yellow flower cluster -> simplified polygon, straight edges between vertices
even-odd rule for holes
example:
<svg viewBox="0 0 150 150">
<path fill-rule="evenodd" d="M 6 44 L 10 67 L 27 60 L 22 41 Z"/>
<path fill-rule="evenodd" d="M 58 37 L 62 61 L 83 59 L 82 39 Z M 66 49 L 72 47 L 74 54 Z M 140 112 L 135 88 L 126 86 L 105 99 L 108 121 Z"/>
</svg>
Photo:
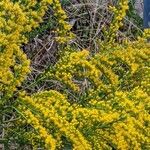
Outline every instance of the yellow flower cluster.
<svg viewBox="0 0 150 150">
<path fill-rule="evenodd" d="M 46 91 L 35 94 L 30 97 L 28 96 L 20 96 L 18 100 L 23 105 L 19 107 L 20 111 L 24 116 L 27 120 L 27 123 L 31 125 L 36 131 L 45 144 L 45 148 L 51 147 L 51 149 L 57 147 L 57 141 L 60 145 L 61 136 L 65 135 L 68 140 L 73 144 L 73 149 L 112 149 L 112 148 L 116 149 L 127 150 L 132 148 L 134 150 L 139 149 L 148 148 L 149 142 L 149 132 L 150 128 L 149 124 L 150 118 L 148 110 L 150 103 L 150 99 L 147 94 L 139 88 L 135 88 L 132 92 L 126 92 L 119 90 L 115 92 L 112 98 L 104 99 L 92 99 L 87 102 L 87 106 L 83 106 L 76 104 L 71 105 L 63 95 L 55 91 Z"/>
<path fill-rule="evenodd" d="M 48 133 L 47 129 L 43 127 L 40 123 L 38 118 L 36 118 L 36 117 L 29 109 L 25 109 L 25 108 L 21 106 L 19 107 L 21 111 L 26 118 L 28 124 L 32 125 L 33 127 L 38 133 L 41 139 L 43 139 L 45 143 L 45 147 L 48 149 L 50 149 L 55 150 L 56 148 L 56 140 Z"/>
<path fill-rule="evenodd" d="M 89 135 L 90 140 L 93 140 L 94 146 L 95 144 L 94 149 L 104 149 L 108 147 L 111 148 L 120 149 L 124 150 L 125 149 L 143 149 L 142 147 L 148 148 L 149 138 L 148 139 L 149 134 L 148 131 L 150 127 L 148 126 L 149 118 L 150 117 L 148 113 L 147 108 L 150 103 L 150 100 L 147 94 L 140 90 L 140 89 L 137 88 L 131 92 L 116 91 L 114 96 L 110 99 L 98 101 L 96 100 L 91 100 L 92 107 L 93 106 L 98 110 L 103 110 L 103 112 L 107 112 L 107 114 L 112 113 L 110 115 L 112 118 L 114 114 L 115 116 L 114 120 L 110 123 L 109 123 L 105 120 L 104 119 L 104 123 L 99 123 L 94 131 L 94 137 L 90 137 Z"/>
<path fill-rule="evenodd" d="M 59 1 L 46 0 L 41 0 L 40 2 L 36 0 L 30 1 L 31 0 L 21 1 L 22 0 L 14 1 L 8 0 L 4 0 L 0 2 L 0 57 L 0 91 L 4 92 L 4 91 L 8 93 L 4 95 L 10 96 L 14 90 L 15 92 L 17 86 L 21 86 L 20 85 L 30 71 L 30 61 L 27 59 L 26 54 L 23 53 L 20 47 L 22 43 L 26 43 L 27 42 L 27 38 L 25 37 L 25 33 L 30 31 L 34 28 L 38 26 L 38 25 L 42 20 L 43 15 L 44 15 L 48 5 L 49 4 L 53 5 L 54 11 L 56 11 L 54 15 L 58 17 L 60 27 L 62 28 L 58 33 L 61 38 L 62 35 L 64 40 L 64 36 L 66 36 L 64 42 L 69 39 L 66 38 L 67 36 L 71 38 L 70 27 L 66 21 L 65 23 L 66 16 L 65 12 L 61 9 L 61 6 Z"/>
<path fill-rule="evenodd" d="M 74 91 L 83 91 L 83 86 L 93 89 L 93 93 L 94 92 L 104 89 L 108 91 L 108 86 L 112 86 L 119 89 L 130 90 L 135 86 L 139 86 L 149 93 L 149 88 L 150 73 L 149 66 L 150 58 L 150 54 L 149 50 L 150 46 L 148 43 L 144 43 L 146 47 L 140 47 L 140 43 L 133 44 L 133 42 L 126 45 L 116 45 L 114 49 L 106 47 L 105 51 L 95 55 L 94 57 L 91 57 L 88 51 L 84 50 L 79 52 L 70 52 L 72 53 L 67 52 L 57 63 L 54 68 L 48 71 L 45 75 L 47 77 L 59 81 L 70 88 Z"/>
<path fill-rule="evenodd" d="M 68 22 L 64 21 L 67 19 L 67 16 L 65 12 L 62 8 L 61 5 L 60 0 L 53 0 L 52 7 L 54 11 L 54 17 L 55 15 L 58 21 L 58 24 L 59 28 L 58 26 L 57 30 L 58 38 L 57 36 L 56 40 L 61 43 L 65 43 L 71 40 L 75 35 L 71 32 L 70 33 L 71 26 Z"/>
<path fill-rule="evenodd" d="M 45 74 L 46 77 L 58 80 L 66 85 L 70 88 L 75 91 L 79 91 L 85 84 L 93 84 L 94 87 L 102 86 L 104 84 L 103 82 L 104 80 L 103 79 L 104 75 L 108 80 L 109 83 L 113 84 L 117 84 L 118 82 L 117 74 L 116 76 L 111 70 L 112 69 L 105 66 L 107 64 L 103 64 L 99 59 L 100 58 L 90 58 L 89 52 L 86 50 L 84 50 L 79 52 L 66 53 L 64 57 L 56 64 L 55 68 L 54 68 Z"/>
<path fill-rule="evenodd" d="M 76 76 L 80 77 L 78 78 L 86 77 L 90 79 L 94 84 L 97 84 L 99 81 L 100 72 L 95 68 L 95 66 L 90 63 L 87 59 L 89 55 L 89 52 L 86 50 L 84 50 L 80 52 L 66 53 L 65 55 L 56 65 L 54 69 L 49 71 L 46 75 L 47 77 L 55 79 L 55 78 L 68 86 L 73 90 L 75 91 L 79 91 L 79 87 L 78 83 L 74 83 L 76 82 Z"/>
<path fill-rule="evenodd" d="M 25 24 L 26 17 L 19 5 L 20 4 L 15 4 L 12 2 L 8 0 L 3 0 L 5 1 L 0 2 L 0 7 L 2 10 L 0 13 L 1 26 L 0 27 L 0 91 L 10 94 L 14 91 L 16 86 L 19 86 L 22 81 L 24 80 L 25 76 L 29 71 L 29 62 L 26 57 L 26 56 L 20 49 L 20 40 L 21 34 L 19 34 L 23 31 L 23 27 Z"/>
<path fill-rule="evenodd" d="M 123 20 L 126 15 L 126 11 L 127 11 L 129 7 L 128 6 L 128 0 L 120 0 L 118 5 L 117 7 L 113 6 L 109 6 L 109 8 L 114 14 L 114 16 L 109 28 L 108 31 L 105 31 L 106 36 L 106 40 L 112 43 L 113 43 L 115 39 L 113 38 L 115 38 L 117 33 L 116 33 L 119 29 L 119 28 L 123 26 L 122 20 Z"/>
<path fill-rule="evenodd" d="M 67 101 L 64 96 L 55 91 L 46 91 L 39 93 L 35 94 L 31 97 L 27 96 L 19 98 L 19 103 L 21 102 L 25 104 L 26 107 L 25 110 L 21 108 L 20 111 L 23 113 L 27 120 L 27 123 L 32 125 L 35 130 L 37 130 L 41 138 L 44 138 L 45 146 L 47 148 L 49 143 L 51 150 L 53 146 L 53 150 L 55 148 L 56 144 L 56 142 L 59 142 L 57 138 L 57 141 L 53 140 L 53 136 L 57 136 L 56 135 L 56 133 L 60 136 L 65 135 L 73 144 L 74 149 L 82 149 L 89 150 L 92 148 L 89 144 L 85 139 L 78 129 L 77 129 L 67 120 L 66 116 L 68 112 L 69 106 L 71 110 L 72 109 L 70 105 Z M 50 135 L 53 134 L 55 133 L 47 133 L 46 130 L 50 129 L 53 127 L 57 129 L 55 134 L 55 135 Z M 32 113 L 29 109 L 30 107 L 33 111 Z M 33 113 L 36 112 L 34 116 Z M 43 100 L 44 97 L 44 102 Z"/>
</svg>

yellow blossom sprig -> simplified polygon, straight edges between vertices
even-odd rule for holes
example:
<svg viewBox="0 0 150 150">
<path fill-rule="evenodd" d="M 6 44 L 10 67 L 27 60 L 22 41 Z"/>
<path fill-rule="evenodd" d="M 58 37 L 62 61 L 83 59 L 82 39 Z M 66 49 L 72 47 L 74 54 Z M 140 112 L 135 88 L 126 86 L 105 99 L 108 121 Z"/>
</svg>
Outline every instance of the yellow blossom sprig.
<svg viewBox="0 0 150 150">
<path fill-rule="evenodd" d="M 20 106 L 19 107 L 20 109 L 23 114 L 27 119 L 27 123 L 32 125 L 34 128 L 38 133 L 41 139 L 43 139 L 45 144 L 45 146 L 47 149 L 51 148 L 49 149 L 55 150 L 56 148 L 56 140 L 51 136 L 52 135 L 48 133 L 46 128 L 42 126 L 41 126 L 39 121 L 29 109 L 25 109 L 24 107 Z"/>
<path fill-rule="evenodd" d="M 70 31 L 72 26 L 66 21 L 67 17 L 66 13 L 62 8 L 60 0 L 53 0 L 52 7 L 54 11 L 54 15 L 57 19 L 58 23 L 58 27 L 56 31 L 56 32 L 58 35 L 58 37 L 56 37 L 56 40 L 61 43 L 65 43 L 71 40 L 76 36 Z"/>
<path fill-rule="evenodd" d="M 110 12 L 111 10 L 114 14 L 114 16 L 109 28 L 108 31 L 104 31 L 106 36 L 106 38 L 108 42 L 113 43 L 115 39 L 114 39 L 116 36 L 117 32 L 119 29 L 119 28 L 123 26 L 123 23 L 122 22 L 125 16 L 126 16 L 126 12 L 129 8 L 128 4 L 128 0 L 120 0 L 118 5 L 117 7 L 113 6 L 109 6 Z"/>
</svg>

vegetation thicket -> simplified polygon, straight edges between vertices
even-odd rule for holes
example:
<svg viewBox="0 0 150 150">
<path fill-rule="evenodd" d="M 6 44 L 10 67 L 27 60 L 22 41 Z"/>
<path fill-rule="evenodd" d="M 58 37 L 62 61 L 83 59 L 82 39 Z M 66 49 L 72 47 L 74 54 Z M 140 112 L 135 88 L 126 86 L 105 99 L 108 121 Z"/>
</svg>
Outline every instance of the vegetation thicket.
<svg viewBox="0 0 150 150">
<path fill-rule="evenodd" d="M 141 37 L 138 37 L 136 41 L 130 41 L 124 38 L 120 44 L 116 40 L 117 32 L 122 25 L 122 22 L 128 9 L 128 0 L 120 0 L 117 6 L 110 6 L 109 10 L 114 13 L 112 22 L 109 27 L 102 28 L 106 39 L 99 39 L 99 51 L 95 55 L 87 49 L 79 50 L 73 47 L 69 41 L 76 36 L 70 31 L 71 25 L 66 21 L 67 17 L 65 12 L 62 8 L 59 0 L 2 0 L 0 3 L 0 99 L 0 128 L 4 135 L 0 143 L 4 144 L 6 148 L 10 149 L 13 144 L 20 150 L 22 146 L 31 149 L 36 149 L 41 148 L 50 150 L 61 149 L 88 150 L 112 149 L 131 150 L 148 150 L 150 141 L 150 86 L 150 45 L 147 41 L 150 37 L 150 30 L 146 29 Z M 32 93 L 21 88 L 22 83 L 26 80 L 27 75 L 32 71 L 29 60 L 24 52 L 21 48 L 22 44 L 28 42 L 27 33 L 39 26 L 45 13 L 48 9 L 49 4 L 52 8 L 55 16 L 59 25 L 56 30 L 56 41 L 63 46 L 58 62 L 53 66 L 49 67 L 39 75 L 39 81 L 47 80 L 50 85 L 57 84 L 57 88 L 41 91 L 36 93 Z"/>
</svg>

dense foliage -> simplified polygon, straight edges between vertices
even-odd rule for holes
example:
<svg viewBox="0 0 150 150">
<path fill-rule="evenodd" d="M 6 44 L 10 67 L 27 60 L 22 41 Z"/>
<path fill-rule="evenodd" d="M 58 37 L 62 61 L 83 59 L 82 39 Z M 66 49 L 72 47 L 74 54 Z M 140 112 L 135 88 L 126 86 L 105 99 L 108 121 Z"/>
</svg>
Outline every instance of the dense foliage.
<svg viewBox="0 0 150 150">
<path fill-rule="evenodd" d="M 93 149 L 98 150 L 117 149 L 126 150 L 130 149 L 137 150 L 148 150 L 150 141 L 149 137 L 150 135 L 150 80 L 150 44 L 146 41 L 150 36 L 150 32 L 148 29 L 144 31 L 142 37 L 138 37 L 136 41 L 131 41 L 124 39 L 120 44 L 117 40 L 117 32 L 122 25 L 123 18 L 124 18 L 128 9 L 128 0 L 120 0 L 118 7 L 110 6 L 108 9 L 114 13 L 113 20 L 109 28 L 104 26 L 103 31 L 106 38 L 97 40 L 99 44 L 99 52 L 93 54 L 88 49 L 78 50 L 72 46 L 69 41 L 76 36 L 70 32 L 71 26 L 66 21 L 67 17 L 58 0 L 28 0 L 24 1 L 20 0 L 2 0 L 0 3 L 0 129 L 4 133 L 4 137 L 0 143 L 4 144 L 8 150 L 14 143 L 17 149 L 23 149 L 22 147 L 29 149 L 36 149 L 41 148 L 50 150 L 61 149 L 69 149 L 84 150 Z M 54 66 L 49 67 L 39 75 L 39 81 L 48 80 L 48 85 L 54 85 L 52 89 L 42 91 L 35 93 L 31 93 L 22 89 L 21 85 L 32 70 L 30 66 L 30 60 L 28 60 L 26 55 L 21 48 L 21 45 L 28 42 L 27 37 L 27 33 L 38 26 L 48 8 L 49 4 L 52 8 L 59 25 L 55 32 L 57 33 L 56 42 L 63 44 L 59 60 Z M 7 116 L 12 116 L 12 120 Z"/>
</svg>

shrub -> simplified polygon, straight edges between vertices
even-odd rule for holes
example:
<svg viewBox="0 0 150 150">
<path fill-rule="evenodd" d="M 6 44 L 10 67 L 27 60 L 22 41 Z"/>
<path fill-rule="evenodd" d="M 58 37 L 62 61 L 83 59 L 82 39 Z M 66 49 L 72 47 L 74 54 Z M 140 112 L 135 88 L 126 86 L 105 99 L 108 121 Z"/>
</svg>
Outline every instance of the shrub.
<svg viewBox="0 0 150 150">
<path fill-rule="evenodd" d="M 128 7 L 127 0 L 120 1 L 119 8 L 111 7 L 115 14 L 114 19 L 106 35 L 106 40 L 98 41 L 100 46 L 100 50 L 96 55 L 87 50 L 78 51 L 74 49 L 67 43 L 58 62 L 53 66 L 44 71 L 40 76 L 40 80 L 44 80 L 49 79 L 49 84 L 55 84 L 58 88 L 50 89 L 32 94 L 19 88 L 29 72 L 31 71 L 30 62 L 20 47 L 22 43 L 27 42 L 26 33 L 39 25 L 46 10 L 48 4 L 51 4 L 59 23 L 59 27 L 56 32 L 58 35 L 57 42 L 64 43 L 71 39 L 74 35 L 70 31 L 71 26 L 65 21 L 67 17 L 58 0 L 24 1 L 17 0 L 12 1 L 8 0 L 3 0 L 0 4 L 0 18 L 1 22 L 0 27 L 0 87 L 1 93 L 0 106 L 1 110 L 0 119 L 1 125 L 5 134 L 5 139 L 3 143 L 10 149 L 12 143 L 16 143 L 16 147 L 27 146 L 33 149 L 43 148 L 52 150 L 65 148 L 72 149 L 81 149 L 85 150 L 92 149 L 143 149 L 149 149 L 149 132 L 150 128 L 149 123 L 150 119 L 149 115 L 150 103 L 149 95 L 150 71 L 149 67 L 150 63 L 150 57 L 149 53 L 150 44 L 145 40 L 150 37 L 149 30 L 145 30 L 143 37 L 139 37 L 137 41 L 133 41 L 123 40 L 121 44 L 116 42 L 116 32 L 119 28 Z"/>
</svg>

